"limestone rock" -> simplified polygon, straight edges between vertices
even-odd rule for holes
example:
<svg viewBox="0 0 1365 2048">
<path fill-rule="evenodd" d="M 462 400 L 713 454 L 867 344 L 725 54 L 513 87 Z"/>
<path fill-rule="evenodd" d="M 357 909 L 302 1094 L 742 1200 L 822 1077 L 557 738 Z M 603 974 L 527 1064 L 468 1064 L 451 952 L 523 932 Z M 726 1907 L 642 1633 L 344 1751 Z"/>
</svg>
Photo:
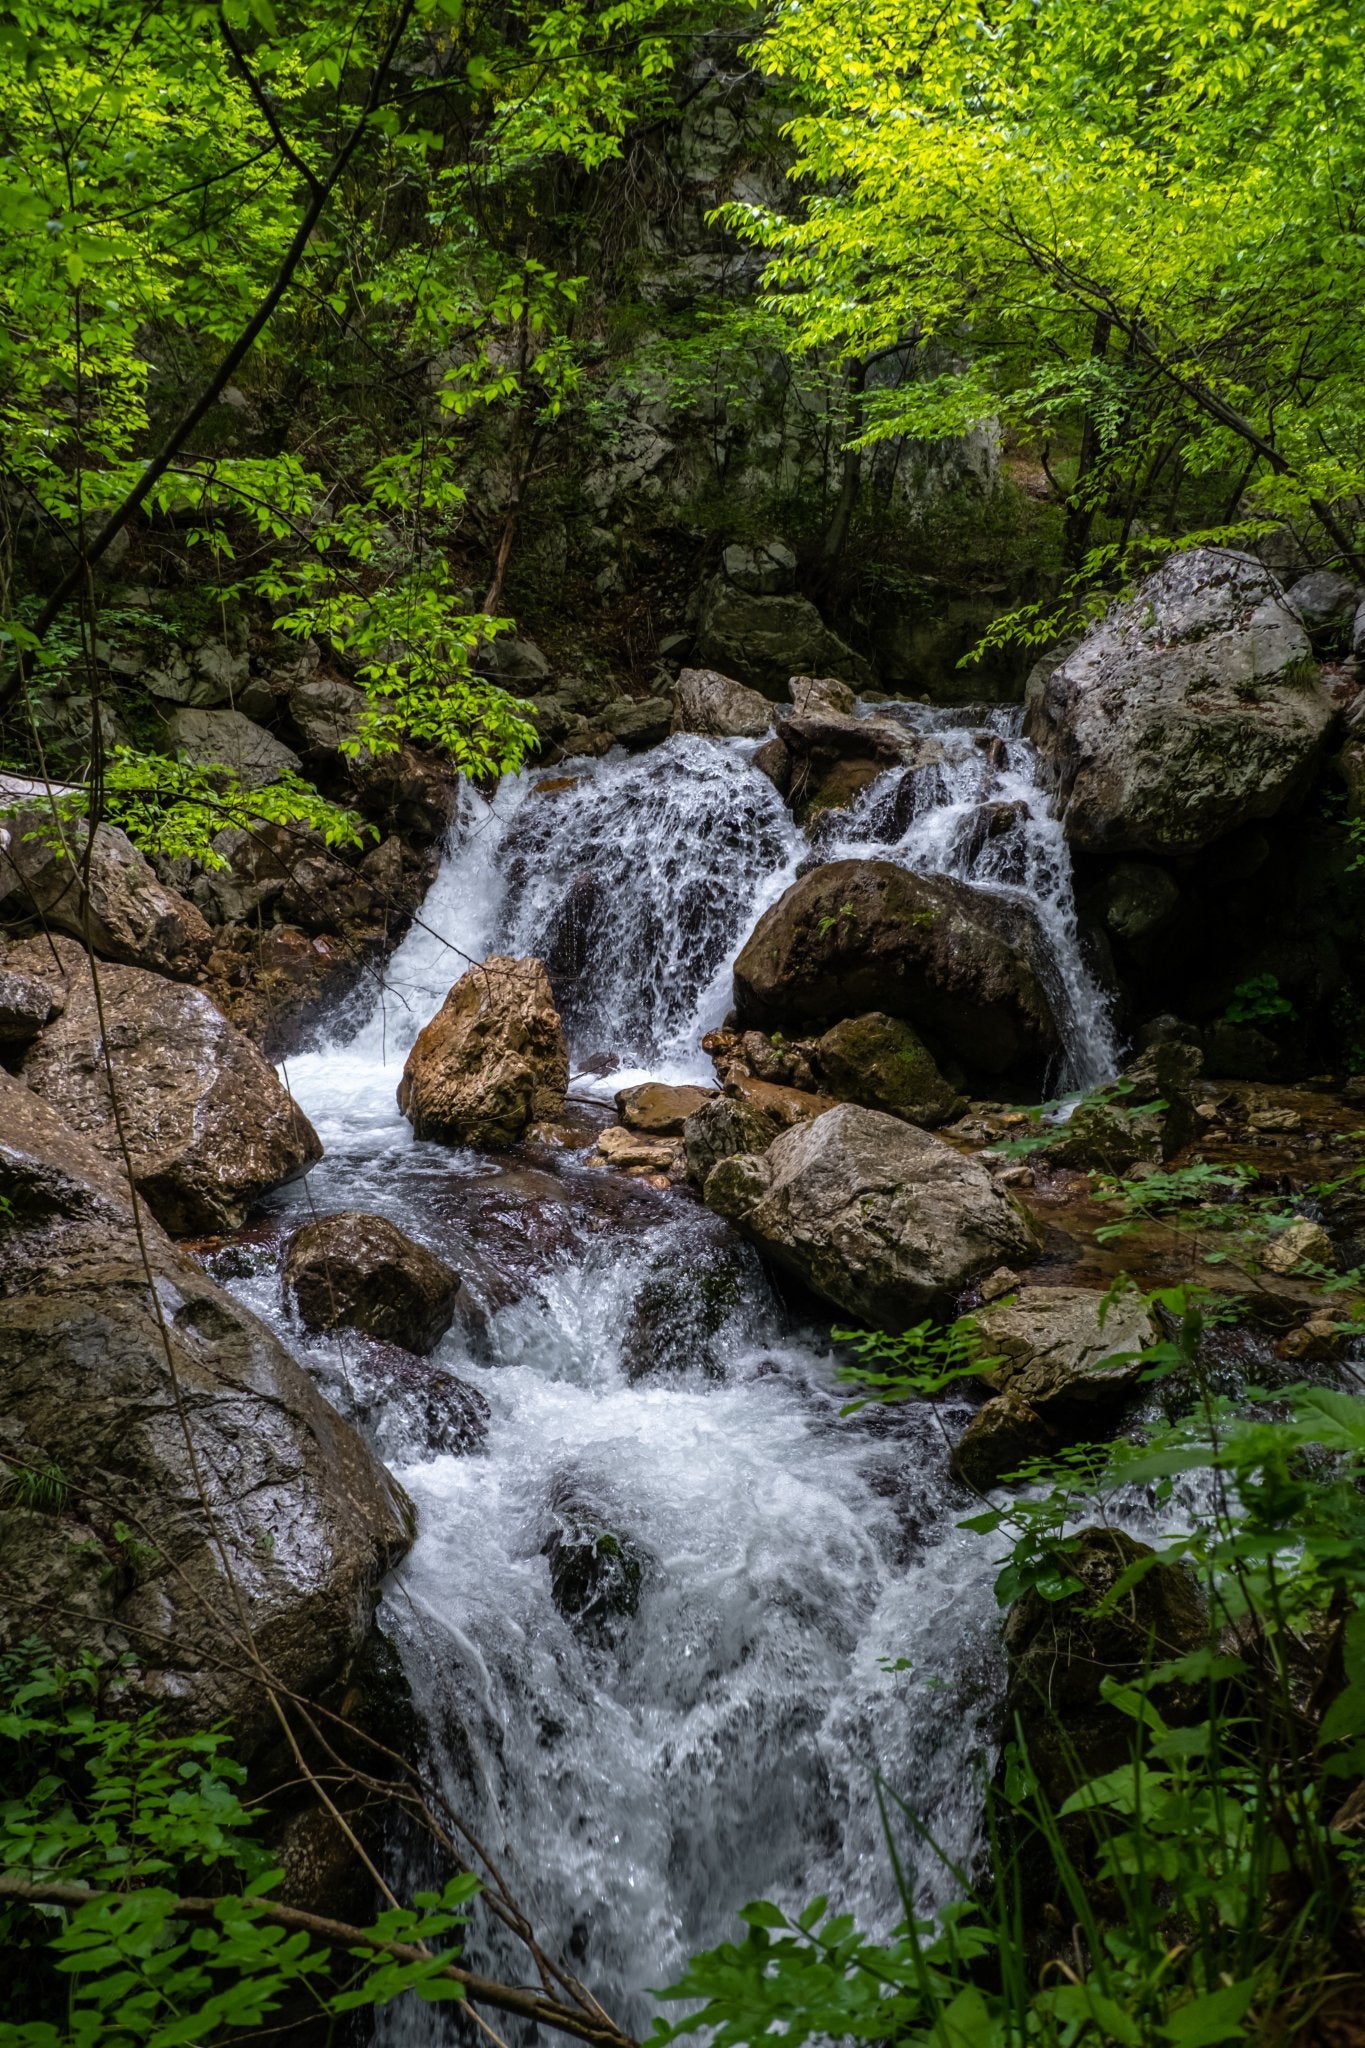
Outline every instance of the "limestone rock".
<svg viewBox="0 0 1365 2048">
<path fill-rule="evenodd" d="M 715 1091 L 703 1087 L 650 1082 L 618 1092 L 615 1105 L 624 1123 L 632 1130 L 649 1135 L 677 1137 L 682 1135 L 685 1122 L 715 1096 Z"/>
<path fill-rule="evenodd" d="M 164 885 L 120 828 L 97 825 L 91 850 L 87 824 L 79 820 L 65 822 L 59 846 L 51 817 L 35 811 L 13 814 L 4 821 L 9 844 L 0 848 L 0 897 L 10 896 L 60 931 L 88 940 L 99 956 L 178 977 L 193 977 L 207 956 L 212 936 L 200 912 L 186 898 Z M 85 882 L 88 867 L 88 904 Z"/>
<path fill-rule="evenodd" d="M 751 766 L 770 780 L 781 796 L 786 797 L 790 788 L 792 773 L 792 756 L 781 737 L 774 737 L 758 747 L 752 758 Z"/>
<path fill-rule="evenodd" d="M 1328 656 L 1344 653 L 1350 648 L 1355 614 L 1362 600 L 1362 592 L 1358 583 L 1336 570 L 1315 570 L 1298 579 L 1286 593 L 1287 601 L 1299 615 L 1315 649 Z"/>
<path fill-rule="evenodd" d="M 339 757 L 344 743 L 355 739 L 367 701 L 362 691 L 338 678 L 311 676 L 295 684 L 288 696 L 290 718 L 299 736 L 304 754 L 332 758 Z"/>
<path fill-rule="evenodd" d="M 351 1326 L 375 1338 L 423 1355 L 435 1348 L 454 1318 L 460 1278 L 448 1265 L 381 1216 L 350 1210 L 318 1219 L 295 1234 L 287 1248 L 284 1282 L 306 1327 L 315 1331 Z"/>
<path fill-rule="evenodd" d="M 1046 1422 L 1022 1397 L 1007 1392 L 987 1400 L 976 1412 L 952 1450 L 949 1467 L 953 1477 L 969 1490 L 987 1493 L 1032 1460 L 1048 1455 L 1055 1447 L 1055 1440 Z"/>
<path fill-rule="evenodd" d="M 822 677 L 806 675 L 792 675 L 788 681 L 788 694 L 797 713 L 814 715 L 821 712 L 850 718 L 854 713 L 857 698 L 853 688 L 836 677 Z"/>
<path fill-rule="evenodd" d="M 1031 914 L 1020 902 L 990 896 L 950 877 L 916 875 L 889 861 L 853 860 L 825 864 L 796 882 L 760 920 L 739 954 L 733 976 L 740 1021 L 771 1029 L 830 1022 L 875 1011 L 902 1018 L 970 1067 L 992 1074 L 1043 1064 L 1057 1049 L 1056 1027 L 1035 960 L 1039 936 Z"/>
<path fill-rule="evenodd" d="M 1316 677 L 1308 634 L 1269 572 L 1250 556 L 1197 548 L 1170 560 L 1086 634 L 1079 647 L 1032 687 L 1024 725 L 1055 777 L 1067 835 L 1074 845 L 1095 850 L 1192 854 L 1250 821 L 1272 817 L 1305 787 L 1332 721 L 1332 708 Z"/>
<path fill-rule="evenodd" d="M 168 722 L 168 739 L 177 759 L 203 768 L 222 767 L 231 771 L 245 788 L 254 789 L 268 785 L 301 768 L 300 757 L 283 742 L 238 711 L 183 709 L 174 712 Z"/>
<path fill-rule="evenodd" d="M 653 696 L 640 700 L 622 697 L 609 704 L 601 714 L 600 724 L 616 741 L 633 751 L 658 744 L 667 737 L 672 726 L 674 707 L 670 697 Z"/>
<path fill-rule="evenodd" d="M 869 665 L 826 626 L 814 604 L 797 595 L 753 595 L 742 591 L 722 576 L 713 579 L 704 592 L 697 642 L 698 663 L 733 676 L 775 700 L 784 696 L 789 676 L 799 673 L 815 675 L 832 674 L 870 688 L 874 679 Z"/>
<path fill-rule="evenodd" d="M 589 1165 L 609 1167 L 617 1170 L 669 1174 L 677 1170 L 682 1154 L 682 1146 L 677 1138 L 650 1135 L 616 1124 L 601 1131 L 589 1160 Z"/>
<path fill-rule="evenodd" d="M 537 643 L 524 636 L 501 633 L 484 644 L 479 651 L 476 667 L 516 693 L 531 694 L 548 680 L 551 672 L 549 661 Z"/>
<path fill-rule="evenodd" d="M 103 1157 L 122 1165 L 104 1053 L 107 1044 L 136 1186 L 160 1224 L 175 1234 L 202 1234 L 237 1229 L 260 1196 L 305 1172 L 323 1153 L 316 1134 L 257 1048 L 228 1022 L 205 993 L 128 966 L 106 965 L 99 971 L 105 1031 L 101 1027 L 88 960 L 74 942 L 57 941 L 62 968 L 57 971 L 45 940 L 12 949 L 8 961 L 55 983 L 65 1002 L 62 1015 L 44 1029 L 23 1060 L 23 1078 L 36 1094 Z"/>
<path fill-rule="evenodd" d="M 683 1132 L 688 1177 L 699 1187 L 704 1187 L 709 1173 L 719 1160 L 741 1154 L 763 1154 L 785 1127 L 774 1114 L 739 1096 L 716 1096 L 687 1119 Z"/>
<path fill-rule="evenodd" d="M 793 588 L 797 565 L 796 555 L 784 541 L 774 539 L 751 544 L 736 542 L 725 547 L 722 560 L 725 577 L 739 589 L 754 595 L 775 595 L 787 593 Z"/>
<path fill-rule="evenodd" d="M 773 725 L 773 705 L 767 697 L 713 670 L 686 668 L 679 675 L 672 722 L 672 730 L 722 738 L 761 738 Z"/>
<path fill-rule="evenodd" d="M 1337 1263 L 1335 1251 L 1330 1238 L 1321 1225 L 1305 1218 L 1291 1224 L 1271 1239 L 1261 1252 L 1259 1262 L 1264 1270 L 1280 1276 L 1291 1274 L 1301 1262 L 1306 1261 L 1335 1269 Z"/>
<path fill-rule="evenodd" d="M 0 961 L 0 1048 L 15 1048 L 29 1043 L 60 1010 L 64 999 L 49 982 L 38 976 L 8 968 Z"/>
<path fill-rule="evenodd" d="M 726 1082 L 726 1093 L 735 1096 L 747 1106 L 768 1116 L 782 1129 L 789 1129 L 824 1114 L 835 1107 L 835 1098 L 758 1076 L 732 1075 Z"/>
<path fill-rule="evenodd" d="M 838 1022 L 817 1041 L 813 1053 L 824 1085 L 837 1099 L 850 1101 L 932 1128 L 964 1113 L 966 1101 L 947 1084 L 926 1047 L 909 1025 L 878 1011 Z"/>
<path fill-rule="evenodd" d="M 561 1113 L 568 1082 L 568 1064 L 564 1033 L 542 961 L 492 955 L 454 983 L 437 1015 L 423 1028 L 407 1060 L 398 1092 L 399 1105 L 418 1137 L 497 1150 L 515 1144 L 531 1122 Z"/>
<path fill-rule="evenodd" d="M 854 1104 L 841 1106 L 780 1136 L 764 1154 L 723 1159 L 712 1169 L 704 1189 L 706 1204 L 735 1223 L 763 1252 L 841 1310 L 875 1327 L 900 1330 L 927 1312 L 946 1310 L 973 1279 L 1003 1261 L 1024 1257 L 1035 1247 L 1030 1224 L 982 1166 L 924 1130 Z"/>
<path fill-rule="evenodd" d="M 411 1507 L 357 1434 L 333 1411 L 265 1325 L 223 1291 L 146 1216 L 142 1231 L 167 1335 L 155 1315 L 127 1194 L 118 1172 L 22 1083 L 0 1073 L 0 1190 L 8 1209 L 0 1244 L 0 1404 L 6 1462 L 61 1469 L 66 1497 L 51 1514 L 0 1502 L 0 1641 L 41 1634 L 61 1656 L 93 1648 L 112 1659 L 127 1651 L 133 1704 L 162 1704 L 175 1727 L 231 1722 L 235 1754 L 248 1758 L 279 1732 L 241 1648 L 238 1600 L 257 1651 L 281 1686 L 315 1698 L 343 1669 L 368 1630 L 377 1581 L 411 1541 Z M 185 1429 L 192 1431 L 202 1500 L 187 1456 Z M 120 1546 L 109 1533 L 122 1520 L 134 1543 Z"/>
</svg>

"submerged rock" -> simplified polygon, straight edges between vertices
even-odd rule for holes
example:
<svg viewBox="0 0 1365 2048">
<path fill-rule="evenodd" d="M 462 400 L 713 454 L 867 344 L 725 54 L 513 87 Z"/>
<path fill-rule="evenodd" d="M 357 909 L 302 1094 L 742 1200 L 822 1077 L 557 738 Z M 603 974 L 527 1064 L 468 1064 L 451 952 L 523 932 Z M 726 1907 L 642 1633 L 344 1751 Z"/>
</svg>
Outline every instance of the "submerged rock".
<svg viewBox="0 0 1365 2048">
<path fill-rule="evenodd" d="M 565 1485 L 558 1487 L 553 1498 L 554 1525 L 540 1552 L 548 1560 L 552 1595 L 559 1612 L 575 1628 L 595 1634 L 637 1613 L 645 1571 L 645 1556 L 628 1537 L 606 1526 L 600 1511 Z"/>
<path fill-rule="evenodd" d="M 736 1224 L 762 1251 L 833 1305 L 874 1327 L 900 1330 L 927 1312 L 947 1310 L 969 1282 L 1004 1261 L 1025 1257 L 1035 1248 L 1032 1227 L 983 1166 L 918 1127 L 855 1105 L 842 1105 L 778 1138 L 764 1154 L 723 1159 L 711 1170 L 704 1192 L 707 1205 Z"/>
<path fill-rule="evenodd" d="M 318 1332 L 348 1326 L 421 1355 L 432 1350 L 453 1321 L 460 1278 L 450 1267 L 383 1217 L 349 1210 L 321 1218 L 294 1234 L 287 1251 L 283 1281 L 306 1327 Z"/>
<path fill-rule="evenodd" d="M 55 983 L 64 1001 L 63 1013 L 40 1033 L 23 1059 L 23 1079 L 71 1128 L 120 1167 L 126 1142 L 138 1191 L 164 1228 L 182 1236 L 238 1229 L 252 1205 L 270 1190 L 299 1176 L 323 1155 L 320 1140 L 260 1051 L 224 1018 L 206 993 L 133 968 L 109 963 L 99 969 L 102 1021 L 86 954 L 70 940 L 58 940 L 59 978 L 48 941 L 30 941 L 7 956 Z M 111 1064 L 120 1118 L 116 1121 L 109 1085 Z"/>
<path fill-rule="evenodd" d="M 1038 927 L 1024 904 L 991 895 L 949 877 L 916 875 L 887 860 L 844 860 L 821 866 L 795 883 L 759 921 L 734 964 L 735 999 L 741 1023 L 784 1028 L 834 1021 L 875 1011 L 905 1019 L 968 1066 L 993 1074 L 1041 1064 L 1058 1049 L 1056 1027 L 1036 962 Z"/>
<path fill-rule="evenodd" d="M 541 960 L 494 955 L 471 969 L 451 988 L 440 1011 L 421 1031 L 407 1059 L 397 1101 L 418 1137 L 497 1150 L 515 1144 L 530 1123 L 561 1114 L 568 1082 L 568 1063 L 564 1032 Z"/>
<path fill-rule="evenodd" d="M 46 924 L 88 943 L 102 957 L 173 976 L 193 977 L 207 956 L 213 936 L 194 904 L 162 883 L 122 830 L 108 825 L 97 825 L 92 846 L 85 821 L 65 821 L 59 843 L 51 817 L 35 812 L 20 812 L 0 820 L 0 902 L 40 915 Z"/>
<path fill-rule="evenodd" d="M 0 1453 L 11 1474 L 47 1474 L 42 1504 L 29 1505 L 11 1483 L 0 1501 L 0 1640 L 41 1635 L 59 1655 L 128 1656 L 124 1676 L 135 1704 L 162 1703 L 176 1727 L 231 1721 L 235 1754 L 248 1757 L 278 1731 L 242 1640 L 243 1630 L 280 1686 L 314 1698 L 340 1673 L 367 1630 L 378 1580 L 411 1541 L 411 1507 L 354 1430 L 332 1410 L 265 1325 L 223 1291 L 145 1215 L 141 1231 L 152 1280 L 144 1266 L 129 1196 L 118 1172 L 22 1083 L 0 1073 L 0 1185 L 7 1225 L 0 1237 L 0 1410 L 4 1417 Z"/>
<path fill-rule="evenodd" d="M 1304 789 L 1332 721 L 1332 707 L 1317 680 L 1308 633 L 1271 574 L 1250 555 L 1196 548 L 1169 561 L 1090 631 L 1068 657 L 1030 686 L 1025 729 L 1056 778 L 1066 834 L 1073 844 L 1095 850 L 1192 854 L 1249 821 L 1272 817 Z"/>
<path fill-rule="evenodd" d="M 963 1114 L 966 1100 L 947 1084 L 927 1048 L 908 1024 L 877 1011 L 838 1022 L 815 1043 L 814 1054 L 822 1082 L 834 1096 L 932 1128 Z"/>
</svg>

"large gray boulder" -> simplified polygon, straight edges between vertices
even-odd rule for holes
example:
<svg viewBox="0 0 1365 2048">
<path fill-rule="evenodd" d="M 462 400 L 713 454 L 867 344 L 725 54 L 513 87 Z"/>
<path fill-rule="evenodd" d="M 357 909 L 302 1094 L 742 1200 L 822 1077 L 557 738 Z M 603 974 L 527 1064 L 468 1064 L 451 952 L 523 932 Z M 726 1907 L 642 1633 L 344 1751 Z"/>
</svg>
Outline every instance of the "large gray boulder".
<svg viewBox="0 0 1365 2048">
<path fill-rule="evenodd" d="M 889 861 L 849 860 L 825 864 L 794 883 L 762 917 L 739 954 L 734 971 L 735 1000 L 741 1024 L 788 1031 L 876 1011 L 904 1019 L 968 1067 L 991 1075 L 1041 1066 L 1058 1048 L 1056 1027 L 1038 968 L 1039 933 L 1026 905 L 982 892 L 952 878 L 916 875 Z"/>
<path fill-rule="evenodd" d="M 315 1132 L 258 1049 L 225 1018 L 205 992 L 129 967 L 109 963 L 99 970 L 99 1005 L 86 954 L 70 940 L 33 941 L 10 950 L 5 965 L 54 984 L 63 1004 L 61 1015 L 41 1031 L 23 1059 L 22 1075 L 32 1090 L 98 1153 L 119 1163 L 126 1142 L 137 1188 L 159 1222 L 176 1235 L 206 1234 L 238 1228 L 260 1196 L 305 1172 L 323 1153 Z M 110 1099 L 109 1064 L 117 1092 L 118 1122 Z"/>
<path fill-rule="evenodd" d="M 1242 825 L 1273 816 L 1305 788 L 1332 721 L 1332 708 L 1318 681 L 1307 631 L 1271 574 L 1249 555 L 1199 548 L 1174 557 L 1093 628 L 1065 661 L 1030 680 L 1025 728 L 1055 777 L 1067 837 L 1077 846 L 1093 850 L 1193 854 Z"/>
<path fill-rule="evenodd" d="M 1328 656 L 1345 653 L 1350 647 L 1355 616 L 1362 599 L 1362 591 L 1358 582 L 1336 570 L 1322 569 L 1310 572 L 1296 581 L 1286 593 L 1287 601 L 1299 615 L 1315 649 Z"/>
<path fill-rule="evenodd" d="M 92 848 L 86 821 L 66 818 L 58 831 L 50 812 L 31 808 L 0 816 L 0 900 L 7 909 L 37 915 L 48 925 L 89 942 L 98 955 L 172 976 L 193 977 L 208 955 L 212 935 L 199 910 L 184 897 L 164 885 L 122 830 L 104 823 L 96 826 Z"/>
<path fill-rule="evenodd" d="M 491 956 L 454 983 L 437 1015 L 423 1028 L 408 1057 L 398 1092 L 398 1104 L 418 1137 L 496 1150 L 515 1144 L 532 1122 L 562 1113 L 568 1081 L 567 1047 L 544 965 L 539 959 Z"/>
<path fill-rule="evenodd" d="M 203 768 L 221 767 L 230 771 L 244 788 L 255 789 L 268 785 L 301 768 L 300 756 L 272 734 L 239 711 L 184 708 L 175 712 L 168 721 L 168 738 L 176 759 Z"/>
<path fill-rule="evenodd" d="M 93 1649 L 112 1661 L 126 1655 L 124 1703 L 164 1705 L 177 1727 L 231 1723 L 235 1753 L 248 1757 L 279 1731 L 252 1660 L 255 1654 L 282 1690 L 314 1697 L 338 1677 L 368 1631 L 378 1580 L 411 1541 L 411 1511 L 406 1498 L 265 1326 L 215 1284 L 143 1214 L 141 1248 L 122 1175 L 21 1082 L 0 1073 L 0 1189 L 6 1218 L 0 1245 L 0 1455 L 8 1469 L 0 1500 L 0 1642 L 40 1636 L 62 1657 Z M 27 1495 L 24 1474 L 46 1475 L 42 1497 Z"/>
<path fill-rule="evenodd" d="M 686 668 L 679 673 L 672 722 L 673 731 L 725 738 L 760 738 L 771 729 L 775 713 L 770 698 L 713 670 Z"/>
<path fill-rule="evenodd" d="M 730 1220 L 779 1266 L 795 1274 L 826 1301 L 870 1326 L 898 1331 L 928 1313 L 949 1311 L 961 1291 L 989 1267 L 1028 1256 L 1036 1248 L 1032 1226 L 982 1165 L 925 1131 L 873 1110 L 842 1105 L 779 1136 L 762 1155 L 740 1155 L 719 1161 L 707 1178 L 703 1195 L 708 1206 Z"/>
<path fill-rule="evenodd" d="M 743 591 L 723 576 L 714 578 L 704 592 L 696 646 L 699 664 L 735 678 L 773 699 L 783 698 L 792 674 L 834 675 L 865 688 L 875 681 L 869 664 L 826 626 L 814 604 L 799 595 L 758 595 Z"/>
</svg>

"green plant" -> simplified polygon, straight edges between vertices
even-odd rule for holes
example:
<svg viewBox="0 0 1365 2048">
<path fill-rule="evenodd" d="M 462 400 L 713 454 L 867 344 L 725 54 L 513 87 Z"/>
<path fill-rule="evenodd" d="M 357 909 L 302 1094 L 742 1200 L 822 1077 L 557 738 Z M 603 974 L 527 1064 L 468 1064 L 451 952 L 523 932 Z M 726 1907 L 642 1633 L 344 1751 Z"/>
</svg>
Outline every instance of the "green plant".
<svg viewBox="0 0 1365 2048">
<path fill-rule="evenodd" d="M 1278 978 L 1269 972 L 1251 978 L 1238 985 L 1224 1012 L 1227 1021 L 1238 1023 L 1272 1022 L 1278 1019 L 1293 1020 L 1297 1014 L 1292 1003 L 1279 993 Z"/>
<path fill-rule="evenodd" d="M 10 1466 L 0 1463 L 0 1499 L 13 1506 L 47 1514 L 60 1514 L 65 1507 L 69 1492 L 69 1483 L 60 1465 L 49 1461 L 41 1466 Z"/>
</svg>

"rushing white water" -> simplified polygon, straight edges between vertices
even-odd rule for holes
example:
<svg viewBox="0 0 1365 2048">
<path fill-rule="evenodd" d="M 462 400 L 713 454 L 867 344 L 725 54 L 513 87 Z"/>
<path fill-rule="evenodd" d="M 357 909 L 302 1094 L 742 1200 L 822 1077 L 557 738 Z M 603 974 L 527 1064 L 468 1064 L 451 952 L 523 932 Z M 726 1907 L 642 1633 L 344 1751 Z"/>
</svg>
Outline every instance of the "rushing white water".
<svg viewBox="0 0 1365 2048">
<path fill-rule="evenodd" d="M 434 1765 L 541 1932 L 622 2022 L 648 2026 L 648 1987 L 666 1983 L 693 1949 L 733 1934 L 735 1909 L 759 1894 L 797 1905 L 822 1890 L 881 1928 L 899 1915 L 879 1814 L 877 1775 L 927 1822 L 950 1857 L 972 1857 L 1000 1663 L 989 1547 L 955 1527 L 967 1503 L 948 1479 L 941 1410 L 907 1408 L 842 1419 L 827 1340 L 775 1293 L 754 1256 L 688 1197 L 586 1170 L 580 1156 L 515 1167 L 413 1140 L 393 1101 L 406 1049 L 468 961 L 499 950 L 547 957 L 562 993 L 574 1064 L 605 1094 L 631 1072 L 710 1076 L 698 1039 L 728 1008 L 730 961 L 811 848 L 743 744 L 677 737 L 647 756 L 572 763 L 573 782 L 537 792 L 533 776 L 506 783 L 491 806 L 468 796 L 455 845 L 368 1018 L 334 1046 L 290 1063 L 288 1080 L 328 1148 L 305 1191 L 284 1191 L 279 1209 L 359 1207 L 384 1212 L 461 1269 L 471 1307 L 430 1362 L 386 1383 L 384 1363 L 289 1329 L 273 1269 L 239 1283 L 258 1307 L 280 1321 L 333 1395 L 363 1420 L 418 1505 L 419 1537 L 381 1609 L 431 1731 Z M 1080 962 L 1064 847 L 1031 776 L 1029 750 L 997 722 L 944 734 L 940 762 L 884 776 L 841 821 L 822 854 L 870 852 L 1022 895 L 1034 904 L 1054 963 L 1054 994 L 1080 1082 L 1113 1060 L 1103 1011 Z M 587 1532 L 609 1532 L 638 1578 L 625 1612 L 567 1618 L 554 1599 L 552 1565 Z M 417 1379 L 438 1367 L 478 1387 L 492 1410 L 486 1441 L 473 1453 L 443 1450 Z M 455 2040 L 450 2018 L 405 2006 L 379 2022 L 393 2048 Z M 902 1842 L 926 1899 L 950 1889 L 933 1857 Z M 486 1960 L 523 1975 L 525 1961 L 480 1933 Z"/>
</svg>

